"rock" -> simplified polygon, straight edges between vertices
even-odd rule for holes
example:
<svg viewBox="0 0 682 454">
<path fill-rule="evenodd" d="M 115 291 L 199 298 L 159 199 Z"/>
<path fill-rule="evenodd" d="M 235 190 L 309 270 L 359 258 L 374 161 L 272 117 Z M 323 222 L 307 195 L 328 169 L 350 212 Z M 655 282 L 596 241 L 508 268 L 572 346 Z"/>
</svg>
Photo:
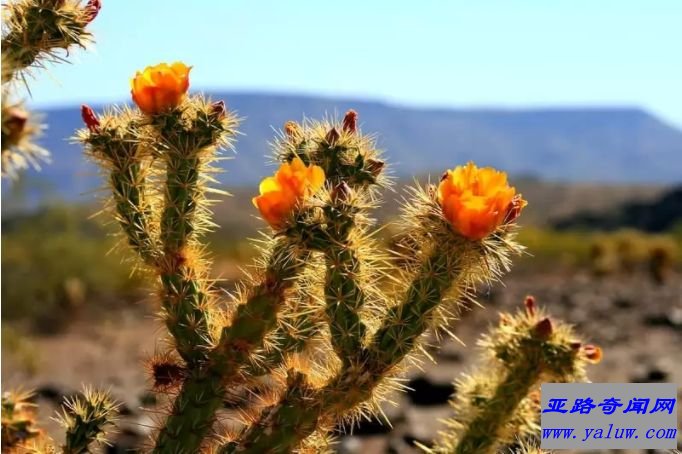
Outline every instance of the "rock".
<svg viewBox="0 0 682 454">
<path fill-rule="evenodd" d="M 645 370 L 635 375 L 631 380 L 631 382 L 636 383 L 654 383 L 665 382 L 669 376 L 668 372 L 656 366 L 650 366 Z"/>
<path fill-rule="evenodd" d="M 454 385 L 450 382 L 437 382 L 432 380 L 426 376 L 422 375 L 414 378 L 408 382 L 407 388 L 409 388 L 407 393 L 410 400 L 414 405 L 421 406 L 429 406 L 446 404 L 455 391 Z"/>
<path fill-rule="evenodd" d="M 35 394 L 38 398 L 47 400 L 54 403 L 58 405 L 62 403 L 64 396 L 64 392 L 60 388 L 55 385 L 50 384 L 46 384 L 39 387 L 35 390 Z"/>
<path fill-rule="evenodd" d="M 121 429 L 110 442 L 110 445 L 106 446 L 105 452 L 108 454 L 124 454 L 140 452 L 140 448 L 144 441 L 145 436 L 136 430 L 133 426 L 128 426 Z"/>
<path fill-rule="evenodd" d="M 138 398 L 141 406 L 146 407 L 152 407 L 156 406 L 157 402 L 157 397 L 154 393 L 150 392 L 144 392 Z"/>
<path fill-rule="evenodd" d="M 644 318 L 644 324 L 651 326 L 659 326 L 668 327 L 679 330 L 682 330 L 682 308 L 674 307 L 668 311 L 663 313 L 651 314 Z"/>
</svg>

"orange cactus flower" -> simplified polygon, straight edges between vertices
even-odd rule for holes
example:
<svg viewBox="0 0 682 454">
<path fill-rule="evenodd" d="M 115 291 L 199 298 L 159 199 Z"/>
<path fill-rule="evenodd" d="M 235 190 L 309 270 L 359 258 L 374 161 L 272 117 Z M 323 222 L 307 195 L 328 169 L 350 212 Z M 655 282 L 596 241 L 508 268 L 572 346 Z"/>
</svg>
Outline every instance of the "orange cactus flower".
<svg viewBox="0 0 682 454">
<path fill-rule="evenodd" d="M 142 112 L 151 115 L 158 114 L 178 106 L 182 100 L 189 87 L 189 73 L 191 68 L 180 62 L 176 62 L 170 65 L 163 63 L 153 66 L 146 67 L 142 72 L 138 71 L 131 81 L 131 90 L 132 98 Z"/>
<path fill-rule="evenodd" d="M 265 178 L 260 184 L 259 189 L 260 195 L 252 199 L 253 203 L 259 210 L 263 218 L 274 228 L 280 228 L 286 219 L 300 201 L 320 189 L 324 185 L 325 177 L 323 169 L 315 165 L 306 166 L 300 158 L 296 157 L 289 163 L 284 163 L 272 177 Z"/>
<path fill-rule="evenodd" d="M 480 240 L 492 233 L 499 226 L 516 218 L 527 202 L 517 195 L 514 187 L 509 186 L 506 173 L 488 167 L 479 168 L 471 162 L 464 166 L 459 166 L 445 173 L 438 187 L 437 198 L 445 216 L 458 233 L 471 240 Z"/>
</svg>

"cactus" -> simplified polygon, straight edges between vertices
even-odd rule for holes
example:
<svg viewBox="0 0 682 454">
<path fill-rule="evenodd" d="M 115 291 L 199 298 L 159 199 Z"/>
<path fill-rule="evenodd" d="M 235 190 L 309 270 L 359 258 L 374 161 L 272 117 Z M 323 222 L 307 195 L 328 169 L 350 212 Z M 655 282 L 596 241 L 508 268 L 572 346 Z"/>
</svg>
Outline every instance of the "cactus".
<svg viewBox="0 0 682 454">
<path fill-rule="evenodd" d="M 537 308 L 533 297 L 527 297 L 524 310 L 514 315 L 503 313 L 500 317 L 499 326 L 482 338 L 479 344 L 485 356 L 483 366 L 473 374 L 463 376 L 456 384 L 458 392 L 452 403 L 456 416 L 447 422 L 447 430 L 434 448 L 426 451 L 433 453 L 494 453 L 518 439 L 531 437 L 539 432 L 539 384 L 547 382 L 572 382 L 585 380 L 584 367 L 586 362 L 597 362 L 601 354 L 599 348 L 590 345 L 584 346 L 576 338 L 570 326 L 550 318 Z"/>
<path fill-rule="evenodd" d="M 121 228 L 122 240 L 134 254 L 137 266 L 156 279 L 161 313 L 173 345 L 149 361 L 155 390 L 171 394 L 173 401 L 156 437 L 152 452 L 194 453 L 202 450 L 224 453 L 327 452 L 331 445 L 330 428 L 378 410 L 387 393 L 399 388 L 399 378 L 406 365 L 419 358 L 425 333 L 443 326 L 474 299 L 476 286 L 499 279 L 523 248 L 515 242 L 516 220 L 526 204 L 500 171 L 468 164 L 446 172 L 439 183 L 415 187 L 406 192 L 398 261 L 380 248 L 371 211 L 378 203 L 380 189 L 390 186 L 384 161 L 372 138 L 361 133 L 356 112 L 350 111 L 340 120 L 287 122 L 274 144 L 275 159 L 281 165 L 272 177 L 264 179 L 253 202 L 270 227 L 260 242 L 261 255 L 231 301 L 221 302 L 209 277 L 210 264 L 201 235 L 212 228 L 209 195 L 222 192 L 211 188 L 213 164 L 222 150 L 231 147 L 238 121 L 222 101 L 212 102 L 199 95 L 188 94 L 190 68 L 182 63 L 160 64 L 137 73 L 131 82 L 135 108 L 113 108 L 99 115 L 85 105 L 81 111 L 86 126 L 76 137 L 103 171 L 111 196 L 107 206 Z M 500 335 L 489 337 L 490 350 L 500 350 L 499 383 L 488 383 L 487 392 L 511 392 L 514 397 L 499 413 L 497 420 L 483 420 L 491 429 L 486 445 L 496 446 L 505 440 L 501 428 L 541 377 L 552 375 L 567 380 L 580 376 L 575 347 L 567 346 L 568 330 L 535 312 L 511 318 L 519 327 L 519 334 L 500 328 Z M 243 430 L 220 435 L 216 423 L 218 410 L 243 387 L 258 401 L 240 406 Z M 552 368 L 542 369 L 539 362 L 552 360 Z M 529 356 L 538 367 L 524 367 Z M 462 440 L 480 438 L 474 433 Z"/>
<path fill-rule="evenodd" d="M 62 452 L 66 454 L 81 454 L 90 452 L 88 448 L 92 443 L 106 444 L 105 431 L 107 427 L 115 422 L 118 404 L 113 401 L 107 393 L 99 392 L 86 387 L 82 393 L 71 398 L 67 398 L 63 406 L 62 412 L 57 419 L 65 429 L 66 434 Z"/>
<path fill-rule="evenodd" d="M 39 162 L 49 159 L 49 153 L 35 143 L 43 129 L 39 116 L 31 113 L 24 107 L 22 102 L 13 101 L 16 83 L 20 81 L 26 82 L 26 73 L 36 69 L 45 69 L 48 64 L 66 61 L 62 53 L 67 55 L 75 47 L 83 48 L 92 41 L 92 36 L 88 30 L 88 25 L 95 19 L 101 7 L 101 0 L 89 0 L 83 6 L 79 0 L 13 0 L 3 5 L 2 69 L 2 175 L 14 178 L 19 171 L 29 166 L 39 168 Z"/>
<path fill-rule="evenodd" d="M 95 391 L 91 388 L 86 387 L 81 394 L 66 399 L 62 407 L 62 413 L 53 418 L 64 427 L 66 433 L 65 442 L 59 451 L 65 454 L 80 454 L 90 452 L 88 447 L 94 443 L 106 443 L 105 431 L 115 422 L 118 404 L 110 398 L 108 393 Z M 36 405 L 30 402 L 33 396 L 32 392 L 5 392 L 2 398 L 2 452 L 16 453 L 52 454 L 58 452 L 54 442 L 37 426 L 36 415 Z"/>
<path fill-rule="evenodd" d="M 2 396 L 2 429 L 1 444 L 2 450 L 12 451 L 17 450 L 25 446 L 32 441 L 42 436 L 42 431 L 37 427 L 36 418 L 36 408 L 35 404 L 31 403 L 32 393 L 28 392 L 5 392 Z"/>
</svg>

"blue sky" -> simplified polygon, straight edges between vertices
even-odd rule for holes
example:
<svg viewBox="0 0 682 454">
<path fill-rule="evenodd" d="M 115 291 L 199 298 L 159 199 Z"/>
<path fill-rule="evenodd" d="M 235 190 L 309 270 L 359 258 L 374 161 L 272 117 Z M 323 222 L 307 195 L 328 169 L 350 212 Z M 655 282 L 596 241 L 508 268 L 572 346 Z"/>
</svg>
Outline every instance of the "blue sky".
<svg viewBox="0 0 682 454">
<path fill-rule="evenodd" d="M 191 76 L 193 88 L 305 93 L 369 98 L 416 106 L 505 107 L 626 105 L 647 108 L 671 123 L 682 126 L 682 61 L 679 47 L 682 42 L 682 0 L 593 0 L 365 1 L 127 0 L 103 0 L 103 7 L 93 27 L 98 42 L 92 50 L 74 53 L 73 65 L 58 65 L 32 83 L 33 103 L 42 106 L 127 100 L 130 78 L 136 69 L 162 61 L 182 60 L 194 66 Z"/>
</svg>

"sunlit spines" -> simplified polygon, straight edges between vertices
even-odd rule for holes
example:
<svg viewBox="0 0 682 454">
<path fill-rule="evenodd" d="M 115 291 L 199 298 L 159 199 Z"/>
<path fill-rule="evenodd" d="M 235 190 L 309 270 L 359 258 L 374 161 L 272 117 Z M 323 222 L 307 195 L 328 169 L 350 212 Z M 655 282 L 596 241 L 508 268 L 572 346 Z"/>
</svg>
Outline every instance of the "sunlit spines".
<svg viewBox="0 0 682 454">
<path fill-rule="evenodd" d="M 528 298 L 524 309 L 514 314 L 501 314 L 499 325 L 482 338 L 479 344 L 483 353 L 483 362 L 479 369 L 471 375 L 464 375 L 457 383 L 457 393 L 452 402 L 456 415 L 449 421 L 441 439 L 432 452 L 439 453 L 499 452 L 502 447 L 520 439 L 533 436 L 539 428 L 539 385 L 544 382 L 571 382 L 584 380 L 584 366 L 588 359 L 570 326 L 551 318 L 535 306 L 534 300 Z"/>
<path fill-rule="evenodd" d="M 280 137 L 274 144 L 275 159 L 279 162 L 288 162 L 297 157 L 308 163 L 318 165 L 323 168 L 332 187 L 344 180 L 354 191 L 360 188 L 383 187 L 390 185 L 390 179 L 385 176 L 385 163 L 381 156 L 381 151 L 376 148 L 374 137 L 363 134 L 358 124 L 357 114 L 352 110 L 347 112 L 342 121 L 323 120 L 325 121 L 305 120 L 300 124 L 291 121 L 286 123 Z"/>
<path fill-rule="evenodd" d="M 47 63 L 64 61 L 64 56 L 75 47 L 84 47 L 92 41 L 92 36 L 88 30 L 88 25 L 95 19 L 101 7 L 100 0 L 89 0 L 85 4 L 77 0 L 14 0 L 3 5 L 2 71 L 3 84 L 17 77 L 17 73 L 33 67 L 43 68 Z"/>
<path fill-rule="evenodd" d="M 15 179 L 20 171 L 30 167 L 40 169 L 40 163 L 49 161 L 49 153 L 37 144 L 36 140 L 41 136 L 44 127 L 34 113 L 26 109 L 23 103 L 11 103 L 7 100 L 9 93 L 3 89 L 2 104 L 2 141 L 1 162 L 2 176 Z"/>
<path fill-rule="evenodd" d="M 62 447 L 63 452 L 69 454 L 80 454 L 89 452 L 89 446 L 94 443 L 107 443 L 106 436 L 106 431 L 116 420 L 118 405 L 106 392 L 95 391 L 86 387 L 81 394 L 66 400 L 62 409 L 62 413 L 58 416 L 58 420 L 66 431 L 65 443 Z"/>
<path fill-rule="evenodd" d="M 42 436 L 42 432 L 37 426 L 37 406 L 30 401 L 33 395 L 31 392 L 17 392 L 5 391 L 2 395 L 1 433 L 2 450 L 9 452 L 18 452 L 34 440 Z"/>
<path fill-rule="evenodd" d="M 125 108 L 111 111 L 99 116 L 89 106 L 83 105 L 81 113 L 87 127 L 77 132 L 76 139 L 84 145 L 86 152 L 102 169 L 112 195 L 109 205 L 124 233 L 128 244 L 147 267 L 156 267 L 161 256 L 161 246 L 159 241 L 156 212 L 158 207 L 158 196 L 150 180 L 154 172 L 153 165 L 154 158 L 150 149 L 142 138 L 143 119 L 132 110 Z"/>
</svg>

